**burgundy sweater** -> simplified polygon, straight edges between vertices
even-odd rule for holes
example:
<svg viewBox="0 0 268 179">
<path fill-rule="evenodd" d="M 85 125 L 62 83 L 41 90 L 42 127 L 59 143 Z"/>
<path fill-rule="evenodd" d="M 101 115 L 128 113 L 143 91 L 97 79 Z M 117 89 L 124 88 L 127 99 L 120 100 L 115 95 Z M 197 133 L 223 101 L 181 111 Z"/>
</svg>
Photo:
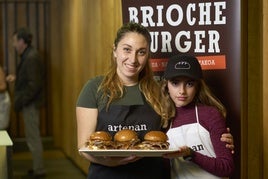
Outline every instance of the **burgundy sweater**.
<svg viewBox="0 0 268 179">
<path fill-rule="evenodd" d="M 223 177 L 231 175 L 234 169 L 234 164 L 233 157 L 231 153 L 231 150 L 225 147 L 226 143 L 220 141 L 221 135 L 227 132 L 226 127 L 225 120 L 219 111 L 214 107 L 202 105 L 198 105 L 198 112 L 199 122 L 210 134 L 211 141 L 217 158 L 209 157 L 197 152 L 194 152 L 194 156 L 192 160 L 195 163 L 205 170 L 217 176 Z M 194 103 L 184 107 L 176 107 L 176 116 L 172 123 L 172 128 L 181 126 L 187 124 L 196 123 L 197 121 L 195 111 L 195 107 Z"/>
</svg>

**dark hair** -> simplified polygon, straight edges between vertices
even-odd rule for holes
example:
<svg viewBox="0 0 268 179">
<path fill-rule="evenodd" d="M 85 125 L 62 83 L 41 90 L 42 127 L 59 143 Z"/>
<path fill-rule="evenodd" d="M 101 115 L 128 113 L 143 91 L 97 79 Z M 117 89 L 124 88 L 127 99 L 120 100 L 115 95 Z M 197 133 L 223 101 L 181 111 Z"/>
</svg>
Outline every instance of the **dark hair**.
<svg viewBox="0 0 268 179">
<path fill-rule="evenodd" d="M 31 45 L 32 41 L 32 37 L 33 37 L 31 32 L 30 32 L 28 28 L 22 27 L 24 28 L 20 28 L 13 33 L 13 35 L 16 35 L 18 40 L 21 39 L 23 39 L 25 43 L 29 46 Z"/>
</svg>

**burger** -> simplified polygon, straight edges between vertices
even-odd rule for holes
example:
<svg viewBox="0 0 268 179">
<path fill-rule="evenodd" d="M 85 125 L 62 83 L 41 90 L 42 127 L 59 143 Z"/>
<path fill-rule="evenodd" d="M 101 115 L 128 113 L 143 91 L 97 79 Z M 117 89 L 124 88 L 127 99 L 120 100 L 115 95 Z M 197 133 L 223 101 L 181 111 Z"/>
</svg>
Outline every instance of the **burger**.
<svg viewBox="0 0 268 179">
<path fill-rule="evenodd" d="M 85 144 L 87 145 L 89 149 L 95 150 L 102 149 L 114 149 L 114 142 L 112 141 L 112 137 L 108 132 L 102 131 L 97 131 L 91 134 L 89 139 L 87 143 Z"/>
<path fill-rule="evenodd" d="M 135 131 L 128 129 L 124 129 L 119 131 L 114 135 L 114 140 L 116 148 L 117 149 L 135 149 L 136 146 L 139 142 L 140 144 L 140 139 L 138 137 L 137 133 Z"/>
<path fill-rule="evenodd" d="M 169 148 L 169 143 L 167 142 L 168 138 L 166 134 L 164 132 L 160 131 L 151 131 L 147 133 L 146 133 L 144 137 L 144 140 L 138 145 L 139 149 L 148 150 L 165 150 Z"/>
</svg>

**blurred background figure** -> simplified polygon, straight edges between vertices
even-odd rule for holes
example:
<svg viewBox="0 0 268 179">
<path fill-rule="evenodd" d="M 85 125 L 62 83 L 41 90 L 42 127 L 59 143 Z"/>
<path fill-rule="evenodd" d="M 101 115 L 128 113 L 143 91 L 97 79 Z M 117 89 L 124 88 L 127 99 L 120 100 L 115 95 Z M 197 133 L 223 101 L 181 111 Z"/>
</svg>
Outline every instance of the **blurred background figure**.
<svg viewBox="0 0 268 179">
<path fill-rule="evenodd" d="M 10 99 L 9 94 L 7 88 L 6 80 L 5 77 L 5 73 L 1 65 L 0 68 L 0 130 L 4 130 L 8 128 L 10 119 Z"/>
<path fill-rule="evenodd" d="M 27 144 L 32 154 L 33 160 L 33 168 L 28 170 L 28 174 L 38 178 L 42 177 L 46 175 L 43 162 L 43 146 L 40 134 L 40 108 L 43 102 L 44 74 L 44 68 L 40 58 L 39 54 L 36 49 L 32 47 L 32 35 L 28 28 L 21 28 L 14 32 L 13 37 L 13 45 L 16 51 L 20 57 L 20 60 L 16 69 L 16 75 L 8 75 L 6 79 L 10 82 L 15 81 L 14 98 L 14 108 L 17 113 L 22 112 L 24 121 L 25 133 Z"/>
</svg>

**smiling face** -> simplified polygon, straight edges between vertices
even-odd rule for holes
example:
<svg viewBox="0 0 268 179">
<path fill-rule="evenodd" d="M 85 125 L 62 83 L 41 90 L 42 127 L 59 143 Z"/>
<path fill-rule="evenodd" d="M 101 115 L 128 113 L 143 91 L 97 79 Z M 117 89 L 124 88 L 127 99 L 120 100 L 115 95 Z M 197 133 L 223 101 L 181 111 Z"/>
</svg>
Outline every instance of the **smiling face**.
<svg viewBox="0 0 268 179">
<path fill-rule="evenodd" d="M 167 85 L 169 94 L 174 103 L 176 107 L 182 107 L 187 105 L 193 101 L 197 92 L 197 81 L 187 77 L 176 77 L 176 78 L 169 80 Z"/>
<path fill-rule="evenodd" d="M 146 64 L 148 60 L 149 56 L 149 46 L 148 42 L 144 36 L 138 33 L 134 32 L 129 32 L 124 35 L 124 36 L 120 41 L 117 46 L 118 47 L 114 47 L 114 49 L 113 53 L 116 61 L 117 67 L 117 73 L 119 77 L 123 82 L 125 85 L 129 85 L 136 84 L 138 81 L 139 75 L 142 70 Z"/>
</svg>

